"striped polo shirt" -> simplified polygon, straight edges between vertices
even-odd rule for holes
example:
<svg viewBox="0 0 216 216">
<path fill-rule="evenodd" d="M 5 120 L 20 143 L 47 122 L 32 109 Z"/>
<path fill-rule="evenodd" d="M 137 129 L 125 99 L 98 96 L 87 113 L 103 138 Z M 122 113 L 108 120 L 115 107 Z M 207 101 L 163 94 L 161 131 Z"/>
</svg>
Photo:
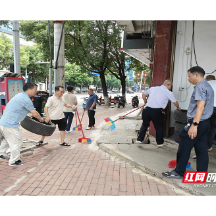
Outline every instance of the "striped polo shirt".
<svg viewBox="0 0 216 216">
<path fill-rule="evenodd" d="M 2 117 L 0 120 L 0 125 L 5 126 L 3 127 L 15 128 L 20 126 L 19 124 L 26 116 L 29 111 L 35 110 L 33 103 L 27 93 L 24 92 L 16 94 L 11 100 L 10 100 L 8 104 L 7 104 Z"/>
<path fill-rule="evenodd" d="M 193 119 L 195 115 L 197 107 L 197 105 L 196 101 L 205 101 L 205 107 L 200 121 L 206 120 L 206 119 L 210 118 L 213 112 L 214 100 L 214 92 L 211 86 L 206 80 L 202 80 L 194 86 L 194 90 L 192 94 L 190 102 L 187 113 L 187 118 L 189 119 Z"/>
</svg>

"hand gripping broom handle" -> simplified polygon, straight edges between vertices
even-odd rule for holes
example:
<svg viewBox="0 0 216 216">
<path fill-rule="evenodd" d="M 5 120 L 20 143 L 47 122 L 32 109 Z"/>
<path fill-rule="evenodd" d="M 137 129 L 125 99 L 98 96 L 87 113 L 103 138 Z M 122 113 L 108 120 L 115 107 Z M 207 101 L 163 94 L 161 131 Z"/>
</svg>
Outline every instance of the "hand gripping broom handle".
<svg viewBox="0 0 216 216">
<path fill-rule="evenodd" d="M 132 111 L 126 114 L 115 120 L 114 121 L 114 122 L 124 117 L 137 110 L 145 106 L 145 103 L 144 105 L 139 107 Z"/>
<path fill-rule="evenodd" d="M 83 136 L 84 138 L 84 133 L 82 128 L 81 123 L 78 112 L 78 109 L 77 112 L 78 119 L 80 123 L 81 129 Z"/>
</svg>

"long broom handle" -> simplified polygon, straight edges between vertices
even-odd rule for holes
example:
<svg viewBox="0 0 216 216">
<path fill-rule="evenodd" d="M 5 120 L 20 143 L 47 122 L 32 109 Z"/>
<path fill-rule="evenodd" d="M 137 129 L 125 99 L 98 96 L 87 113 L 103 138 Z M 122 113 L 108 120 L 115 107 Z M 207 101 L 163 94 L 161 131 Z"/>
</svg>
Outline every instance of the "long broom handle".
<svg viewBox="0 0 216 216">
<path fill-rule="evenodd" d="M 135 111 L 145 106 L 145 103 L 144 105 L 139 107 L 132 111 L 126 114 L 115 120 L 113 121 L 116 121 L 122 118 Z"/>
<path fill-rule="evenodd" d="M 84 108 L 83 114 L 81 119 L 81 123 L 86 109 Z"/>
<path fill-rule="evenodd" d="M 76 111 L 75 109 L 75 113 L 76 123 L 76 127 L 77 125 L 77 118 Z"/>
<path fill-rule="evenodd" d="M 81 123 L 78 112 L 78 109 L 77 112 L 78 119 L 80 123 L 81 129 L 83 136 L 84 137 L 85 137 L 84 134 Z"/>
</svg>

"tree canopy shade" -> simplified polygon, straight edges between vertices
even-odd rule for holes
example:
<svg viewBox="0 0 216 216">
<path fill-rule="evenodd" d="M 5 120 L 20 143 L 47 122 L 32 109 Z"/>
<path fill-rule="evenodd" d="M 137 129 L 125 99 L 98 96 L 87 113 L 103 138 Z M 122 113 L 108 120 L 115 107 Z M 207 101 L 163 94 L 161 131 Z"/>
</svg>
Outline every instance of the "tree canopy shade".
<svg viewBox="0 0 216 216">
<path fill-rule="evenodd" d="M 66 63 L 65 66 L 65 81 L 67 84 L 74 85 L 82 85 L 87 86 L 93 83 L 93 77 L 90 77 L 88 71 L 83 71 L 83 69 L 79 66 L 75 64 Z"/>
<path fill-rule="evenodd" d="M 42 61 L 43 61 L 43 57 L 41 51 L 41 46 L 37 45 L 32 45 L 34 46 L 26 46 L 22 47 L 22 48 L 26 54 L 27 52 L 28 58 L 28 64 L 24 66 L 23 67 L 21 63 L 21 72 L 24 77 L 25 73 L 25 69 L 27 68 L 28 76 L 30 81 L 35 82 L 43 80 L 47 77 L 49 76 L 49 63 L 37 64 L 37 62 Z M 21 53 L 21 48 L 20 51 Z"/>
<path fill-rule="evenodd" d="M 109 105 L 107 90 L 106 82 L 105 78 L 107 66 L 110 64 L 110 60 L 108 56 L 109 48 L 109 43 L 114 39 L 113 34 L 112 28 L 113 26 L 113 22 L 109 20 L 107 21 L 95 20 L 97 21 L 79 21 L 75 24 L 74 21 L 67 21 L 68 26 L 70 33 L 66 33 L 65 46 L 66 50 L 65 54 L 69 62 L 75 62 L 80 65 L 87 70 L 92 72 L 99 73 L 102 85 L 105 100 L 105 104 Z"/>
<path fill-rule="evenodd" d="M 48 21 L 44 20 L 23 20 L 19 22 L 20 26 L 20 30 L 22 35 L 26 37 L 24 38 L 28 41 L 29 40 L 34 40 L 35 43 L 39 45 L 40 45 L 41 53 L 44 62 L 49 61 L 50 61 L 50 48 L 49 44 L 48 27 Z M 51 39 L 52 47 L 54 47 L 54 26 L 53 22 L 50 22 L 50 35 Z M 52 59 L 54 59 L 54 56 L 52 56 Z"/>
<path fill-rule="evenodd" d="M 4 69 L 2 68 L 7 68 L 11 63 L 11 61 L 13 54 L 12 50 L 13 46 L 12 41 L 8 38 L 7 37 L 4 33 L 1 33 L 0 36 L 0 70 Z"/>
</svg>

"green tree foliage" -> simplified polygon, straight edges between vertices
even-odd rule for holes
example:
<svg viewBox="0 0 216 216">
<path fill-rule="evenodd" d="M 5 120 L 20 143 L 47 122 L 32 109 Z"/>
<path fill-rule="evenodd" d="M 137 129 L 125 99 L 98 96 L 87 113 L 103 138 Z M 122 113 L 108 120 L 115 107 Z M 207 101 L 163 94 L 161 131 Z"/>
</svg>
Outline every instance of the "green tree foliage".
<svg viewBox="0 0 216 216">
<path fill-rule="evenodd" d="M 75 62 L 83 67 L 87 70 L 92 72 L 99 73 L 103 90 L 105 101 L 106 106 L 109 104 L 108 100 L 107 87 L 105 77 L 107 68 L 110 63 L 110 60 L 108 56 L 109 48 L 109 44 L 113 38 L 113 33 L 112 29 L 113 25 L 113 22 L 109 20 L 107 21 L 95 20 L 97 21 L 78 21 L 75 25 L 74 21 L 66 21 L 70 27 L 69 33 L 66 34 L 65 46 L 66 50 L 65 54 L 70 62 Z"/>
<path fill-rule="evenodd" d="M 49 44 L 48 27 L 48 21 L 44 20 L 25 20 L 19 22 L 20 26 L 20 30 L 22 35 L 24 35 L 27 41 L 32 40 L 37 44 L 40 45 L 41 53 L 44 61 L 50 61 L 50 48 Z M 54 26 L 53 22 L 50 22 L 50 35 L 51 39 L 52 47 L 54 47 Z M 53 52 L 52 54 L 52 59 L 54 59 Z"/>
<path fill-rule="evenodd" d="M 83 69 L 79 66 L 75 64 L 66 63 L 65 66 L 65 81 L 68 85 L 72 85 L 76 86 L 78 85 L 87 86 L 92 84 L 93 82 L 93 78 L 89 76 L 88 71 L 83 71 Z"/>
<path fill-rule="evenodd" d="M 125 62 L 128 57 L 125 53 L 120 50 L 121 44 L 121 32 L 123 31 L 123 27 L 122 26 L 118 26 L 114 21 L 112 30 L 115 36 L 111 41 L 111 42 L 109 45 L 109 50 L 110 50 L 109 54 L 108 54 L 111 61 L 110 60 L 111 64 L 108 67 L 109 72 L 114 75 L 118 80 L 119 78 L 122 88 L 122 95 L 125 95 L 126 79 L 125 72 L 127 68 Z"/>
<path fill-rule="evenodd" d="M 20 53 L 23 52 L 24 54 L 25 52 L 28 57 L 28 64 L 23 65 L 25 64 L 23 62 L 21 65 L 21 72 L 24 77 L 25 73 L 25 69 L 27 68 L 27 72 L 28 74 L 29 80 L 33 82 L 44 81 L 46 77 L 47 79 L 49 75 L 49 66 L 51 66 L 47 63 L 38 64 L 38 62 L 43 62 L 43 57 L 41 51 L 41 46 L 37 45 L 32 45 L 34 46 L 25 46 L 20 49 Z M 21 57 L 21 59 L 26 59 L 23 57 Z"/>
<path fill-rule="evenodd" d="M 120 88 L 121 86 L 121 81 L 114 76 L 109 74 L 107 74 L 106 77 L 106 82 L 108 87 L 112 86 L 112 88 Z"/>
<path fill-rule="evenodd" d="M 12 53 L 12 50 L 13 46 L 12 41 L 8 38 L 6 37 L 4 33 L 1 33 L 0 36 L 0 70 L 2 70 L 4 68 L 8 68 L 8 67 L 11 63 L 12 55 L 13 57 Z"/>
<path fill-rule="evenodd" d="M 0 36 L 0 69 L 7 68 L 7 70 L 10 64 L 14 64 L 14 52 L 13 47 L 12 40 L 8 38 L 7 37 L 3 32 Z M 29 57 L 28 52 L 25 51 L 25 47 L 20 47 L 20 62 L 21 68 L 26 68 L 26 67 L 29 63 Z"/>
<path fill-rule="evenodd" d="M 0 27 L 2 25 L 6 27 L 9 23 L 11 21 L 7 20 L 0 20 Z"/>
</svg>

